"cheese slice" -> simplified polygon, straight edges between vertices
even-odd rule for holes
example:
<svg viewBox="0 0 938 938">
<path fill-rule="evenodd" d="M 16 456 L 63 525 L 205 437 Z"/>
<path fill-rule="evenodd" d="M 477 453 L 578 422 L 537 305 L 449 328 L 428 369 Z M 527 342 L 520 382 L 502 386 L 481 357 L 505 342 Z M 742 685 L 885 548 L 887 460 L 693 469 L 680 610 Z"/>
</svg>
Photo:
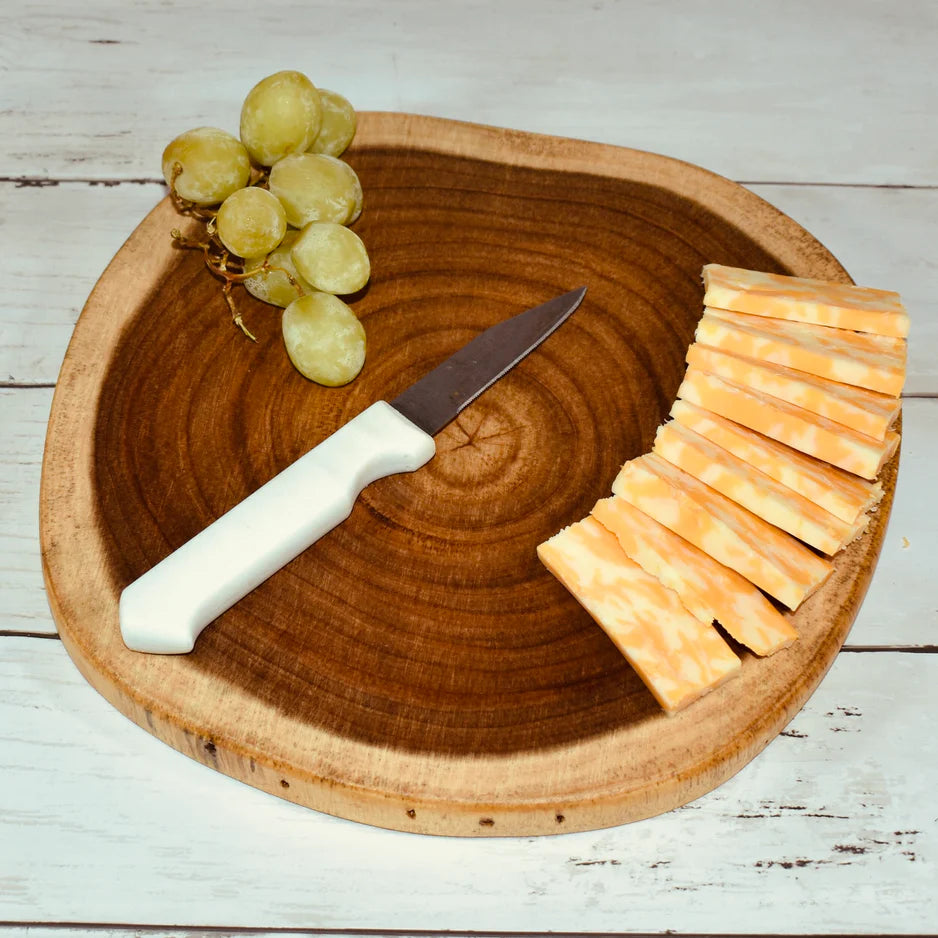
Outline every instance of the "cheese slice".
<svg viewBox="0 0 938 938">
<path fill-rule="evenodd" d="M 740 661 L 713 627 L 701 622 L 684 608 L 675 592 L 667 588 L 626 556 L 615 537 L 591 516 L 560 531 L 537 548 L 538 556 L 612 639 L 665 710 L 673 713 L 739 672 Z"/>
<path fill-rule="evenodd" d="M 907 337 L 909 330 L 909 318 L 898 293 L 859 286 L 754 271 L 708 263 L 703 269 L 706 305 L 749 314 L 895 337 Z"/>
<path fill-rule="evenodd" d="M 680 423 L 732 453 L 750 465 L 803 496 L 849 524 L 855 525 L 864 517 L 864 513 L 880 502 L 883 492 L 881 483 L 867 481 L 818 459 L 806 455 L 741 425 L 702 408 L 686 400 L 678 399 L 671 408 L 670 415 Z"/>
<path fill-rule="evenodd" d="M 657 433 L 653 451 L 673 465 L 688 473 L 764 520 L 828 555 L 833 555 L 857 536 L 858 530 L 706 438 L 675 421 L 660 426 Z"/>
<path fill-rule="evenodd" d="M 597 502 L 591 513 L 605 528 L 613 533 L 627 556 L 677 594 L 685 607 L 704 623 L 719 622 L 734 639 L 760 655 L 769 655 L 793 642 L 798 635 L 791 624 L 760 591 L 742 576 L 714 559 L 620 497 L 614 496 Z"/>
<path fill-rule="evenodd" d="M 879 392 L 898 398 L 905 381 L 905 342 L 900 339 L 892 339 L 818 326 L 780 321 L 734 313 L 707 307 L 696 329 L 696 341 L 735 354 L 780 365 L 830 380 Z M 899 343 L 895 348 L 886 343 Z"/>
<path fill-rule="evenodd" d="M 885 439 L 880 441 L 797 406 L 725 380 L 690 366 L 678 391 L 679 397 L 847 471 L 872 481 L 898 447 L 899 437 L 894 431 L 887 431 Z"/>
<path fill-rule="evenodd" d="M 769 524 L 693 477 L 652 453 L 626 463 L 614 481 L 613 492 L 719 561 L 742 575 L 790 608 L 795 609 L 826 580 L 832 571 L 832 565 L 792 537 Z"/>
<path fill-rule="evenodd" d="M 882 440 L 900 412 L 900 399 L 853 386 L 831 381 L 778 365 L 774 365 L 727 352 L 698 343 L 689 346 L 686 361 L 700 369 L 746 387 L 763 392 L 850 427 L 859 432 Z"/>
<path fill-rule="evenodd" d="M 711 307 L 705 307 L 711 314 L 742 327 L 758 329 L 776 336 L 810 345 L 814 344 L 831 352 L 854 354 L 859 350 L 883 356 L 887 359 L 904 362 L 907 357 L 907 341 L 901 338 L 856 332 L 851 330 L 763 317 Z"/>
</svg>

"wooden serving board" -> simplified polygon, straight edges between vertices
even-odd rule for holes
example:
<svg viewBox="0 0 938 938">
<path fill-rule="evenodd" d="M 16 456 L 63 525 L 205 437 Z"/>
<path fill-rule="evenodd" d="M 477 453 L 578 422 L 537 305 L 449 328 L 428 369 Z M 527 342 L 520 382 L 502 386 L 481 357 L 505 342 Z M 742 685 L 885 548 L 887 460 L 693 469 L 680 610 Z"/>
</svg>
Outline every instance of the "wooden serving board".
<svg viewBox="0 0 938 938">
<path fill-rule="evenodd" d="M 793 617 L 802 635 L 794 646 L 765 661 L 746 654 L 740 676 L 675 717 L 666 717 L 601 630 L 538 562 L 534 547 L 605 497 L 622 462 L 647 451 L 675 396 L 702 303 L 701 267 L 707 261 L 849 282 L 843 267 L 807 231 L 744 188 L 692 165 L 628 149 L 399 114 L 365 113 L 348 159 L 361 176 L 367 202 L 356 228 L 373 258 L 372 283 L 353 303 L 368 333 L 368 361 L 357 381 L 341 390 L 316 387 L 291 368 L 280 339 L 279 311 L 236 291 L 256 345 L 233 327 L 219 287 L 196 253 L 172 248 L 169 231 L 181 221 L 166 200 L 145 219 L 103 274 L 78 321 L 55 392 L 41 481 L 41 545 L 48 595 L 64 643 L 82 673 L 117 709 L 173 747 L 259 789 L 335 815 L 400 830 L 457 835 L 525 835 L 599 828 L 665 812 L 714 788 L 752 759 L 791 719 L 821 680 L 843 642 L 871 577 L 890 509 L 897 460 L 885 472 L 886 497 L 867 534 L 837 559 L 835 576 Z M 377 398 L 389 399 L 490 324 L 582 284 L 590 290 L 573 318 L 438 436 L 438 455 L 423 470 L 378 481 L 363 492 L 350 518 L 210 626 L 187 657 L 148 656 L 127 651 L 119 636 L 118 597 L 123 587 Z"/>
</svg>

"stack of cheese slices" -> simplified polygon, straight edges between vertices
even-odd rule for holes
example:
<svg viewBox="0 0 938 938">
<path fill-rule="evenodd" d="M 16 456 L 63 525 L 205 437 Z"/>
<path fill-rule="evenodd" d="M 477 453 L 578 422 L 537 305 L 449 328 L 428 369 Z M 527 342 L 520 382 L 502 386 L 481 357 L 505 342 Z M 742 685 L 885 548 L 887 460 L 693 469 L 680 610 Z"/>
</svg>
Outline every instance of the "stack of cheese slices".
<svg viewBox="0 0 938 938">
<path fill-rule="evenodd" d="M 688 368 L 667 422 L 659 428 L 652 452 L 626 463 L 612 484 L 613 497 L 599 500 L 588 517 L 567 527 L 538 547 L 538 556 L 616 643 L 667 713 L 676 711 L 737 673 L 741 663 L 713 623 L 758 655 L 769 655 L 793 642 L 798 635 L 779 605 L 795 611 L 833 572 L 831 558 L 862 533 L 883 492 L 876 478 L 899 444 L 894 430 L 905 376 L 908 316 L 895 292 L 764 273 L 710 264 L 703 268 L 705 310 L 687 354 Z"/>
</svg>

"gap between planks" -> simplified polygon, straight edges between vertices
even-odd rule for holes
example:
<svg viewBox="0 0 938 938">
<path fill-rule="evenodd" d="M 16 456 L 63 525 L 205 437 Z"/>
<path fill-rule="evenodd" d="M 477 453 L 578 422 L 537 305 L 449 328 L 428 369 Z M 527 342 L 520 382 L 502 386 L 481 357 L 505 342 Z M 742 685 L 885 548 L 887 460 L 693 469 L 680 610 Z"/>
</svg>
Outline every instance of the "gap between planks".
<svg viewBox="0 0 938 938">
<path fill-rule="evenodd" d="M 938 645 L 852 645 L 846 644 L 839 650 L 843 653 L 886 653 L 909 654 L 938 654 Z M 20 638 L 48 640 L 60 640 L 60 636 L 56 633 L 49 633 L 33 632 L 26 630 L 18 630 L 0 629 L 0 638 Z M 4 923 L 0 922 L 0 928 Z"/>
<path fill-rule="evenodd" d="M 0 389 L 15 389 L 19 390 L 32 389 L 54 389 L 57 382 L 20 382 L 13 380 L 2 380 L 0 383 Z"/>
<path fill-rule="evenodd" d="M 31 938 L 44 938 L 44 934 L 108 934 L 115 938 L 134 938 L 141 935 L 163 936 L 168 937 L 182 935 L 205 935 L 272 936 L 317 936 L 321 938 L 665 938 L 724 938 L 723 933 L 701 932 L 681 932 L 670 930 L 663 932 L 635 932 L 507 931 L 446 929 L 383 929 L 292 927 L 287 926 L 269 927 L 206 925 L 120 924 L 72 922 L 32 922 L 0 921 L 0 938 L 9 930 L 28 930 Z M 809 933 L 738 933 L 733 938 L 822 938 Z M 913 933 L 921 938 L 929 937 L 920 933 Z M 897 933 L 896 938 L 902 938 L 902 933 Z M 847 938 L 852 933 L 844 933 Z"/>
<path fill-rule="evenodd" d="M 92 186 L 116 186 L 125 184 L 138 185 L 163 185 L 166 181 L 161 177 L 139 177 L 117 178 L 78 177 L 10 176 L 0 176 L 0 184 L 11 184 L 18 188 L 29 187 L 52 187 L 62 184 L 84 184 Z M 769 180 L 753 179 L 735 179 L 736 184 L 748 187 L 755 186 L 771 186 L 856 189 L 872 189 L 929 191 L 938 190 L 937 184 L 892 183 L 870 183 L 856 182 Z"/>
</svg>

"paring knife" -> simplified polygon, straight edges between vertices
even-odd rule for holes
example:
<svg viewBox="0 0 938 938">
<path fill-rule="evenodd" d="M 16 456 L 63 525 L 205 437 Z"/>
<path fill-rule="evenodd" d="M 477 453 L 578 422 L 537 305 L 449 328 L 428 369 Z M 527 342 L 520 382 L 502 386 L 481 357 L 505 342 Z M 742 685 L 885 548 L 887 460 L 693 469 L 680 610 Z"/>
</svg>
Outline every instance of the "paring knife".
<svg viewBox="0 0 938 938">
<path fill-rule="evenodd" d="M 374 403 L 124 589 L 119 602 L 120 627 L 124 643 L 134 651 L 175 655 L 191 651 L 199 634 L 213 620 L 350 515 L 357 495 L 375 479 L 420 468 L 435 455 L 434 435 L 553 332 L 576 310 L 587 290 L 584 286 L 490 327 L 392 401 Z"/>
</svg>

